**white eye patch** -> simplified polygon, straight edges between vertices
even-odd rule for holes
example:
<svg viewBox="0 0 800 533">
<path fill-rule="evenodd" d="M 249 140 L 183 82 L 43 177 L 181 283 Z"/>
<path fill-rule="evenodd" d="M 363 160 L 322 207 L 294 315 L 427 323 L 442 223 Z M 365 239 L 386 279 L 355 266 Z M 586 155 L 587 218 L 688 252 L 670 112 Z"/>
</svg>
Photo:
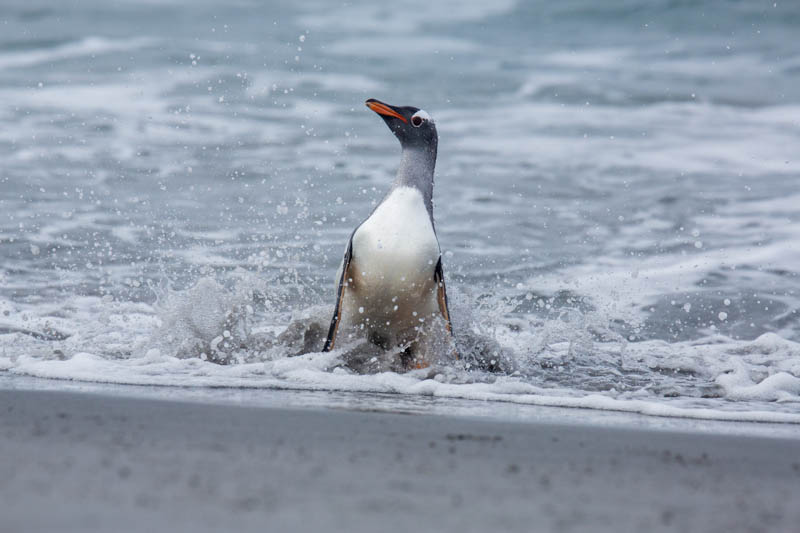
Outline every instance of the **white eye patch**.
<svg viewBox="0 0 800 533">
<path fill-rule="evenodd" d="M 424 122 L 429 122 L 433 123 L 433 119 L 427 112 L 423 110 L 418 110 L 411 118 L 411 124 L 416 127 L 420 127 Z"/>
</svg>

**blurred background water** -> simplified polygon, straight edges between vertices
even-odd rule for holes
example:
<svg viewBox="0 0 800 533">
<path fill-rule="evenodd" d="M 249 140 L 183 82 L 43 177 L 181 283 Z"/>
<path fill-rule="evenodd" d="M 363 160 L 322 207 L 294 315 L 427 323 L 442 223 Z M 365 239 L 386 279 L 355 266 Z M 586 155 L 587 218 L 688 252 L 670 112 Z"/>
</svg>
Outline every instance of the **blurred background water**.
<svg viewBox="0 0 800 533">
<path fill-rule="evenodd" d="M 279 371 L 285 355 L 319 349 L 314 334 L 330 313 L 334 274 L 348 235 L 382 197 L 395 172 L 400 148 L 381 122 L 362 105 L 367 97 L 424 108 L 435 118 L 440 135 L 434 212 L 463 349 L 510 361 L 501 375 L 453 368 L 439 374 L 440 394 L 472 397 L 477 385 L 495 384 L 494 393 L 579 398 L 598 393 L 617 402 L 645 400 L 657 405 L 797 413 L 800 396 L 800 158 L 800 3 L 715 1 L 409 2 L 383 6 L 370 2 L 124 1 L 53 2 L 4 0 L 0 12 L 0 366 L 9 373 L 115 382 L 384 390 L 374 376 L 361 376 L 358 387 L 331 372 L 337 361 L 297 357 L 291 372 L 312 371 L 313 379 Z M 237 364 L 222 368 L 200 359 L 204 345 L 234 337 Z M 388 390 L 408 393 L 428 376 L 415 376 Z M 295 337 L 273 338 L 291 321 Z"/>
</svg>

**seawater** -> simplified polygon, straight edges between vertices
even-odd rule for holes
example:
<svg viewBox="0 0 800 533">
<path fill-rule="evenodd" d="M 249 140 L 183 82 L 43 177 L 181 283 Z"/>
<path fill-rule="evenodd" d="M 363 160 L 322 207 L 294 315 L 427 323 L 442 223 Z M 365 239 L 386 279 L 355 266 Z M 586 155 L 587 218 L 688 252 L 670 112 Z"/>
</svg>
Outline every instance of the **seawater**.
<svg viewBox="0 0 800 533">
<path fill-rule="evenodd" d="M 77 4 L 8 0 L 0 8 L 0 372 L 17 375 L 122 384 L 327 390 L 608 409 L 672 416 L 800 423 L 800 159 L 800 44 L 800 7 L 793 3 L 707 2 L 699 5 L 670 2 L 413 2 L 385 7 L 372 3 L 168 2 L 84 2 Z M 348 235 L 383 196 L 399 161 L 399 147 L 382 122 L 362 105 L 366 97 L 425 108 L 436 120 L 440 136 L 434 209 L 462 361 L 399 375 L 360 355 L 359 346 L 319 354 L 333 302 L 333 278 Z"/>
</svg>

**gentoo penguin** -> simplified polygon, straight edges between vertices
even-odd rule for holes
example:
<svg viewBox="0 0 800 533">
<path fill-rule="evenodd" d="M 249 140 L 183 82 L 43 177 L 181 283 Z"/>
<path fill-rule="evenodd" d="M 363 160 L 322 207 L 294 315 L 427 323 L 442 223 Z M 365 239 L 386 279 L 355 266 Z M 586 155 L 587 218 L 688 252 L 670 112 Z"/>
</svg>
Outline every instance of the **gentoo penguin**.
<svg viewBox="0 0 800 533">
<path fill-rule="evenodd" d="M 351 234 L 337 277 L 336 305 L 323 351 L 330 351 L 338 341 L 363 338 L 385 350 L 399 347 L 401 362 L 404 368 L 421 368 L 429 365 L 438 352 L 457 356 L 452 343 L 452 332 L 440 249 L 434 226 L 432 198 L 438 137 L 433 119 L 423 110 L 413 107 L 395 107 L 370 98 L 365 105 L 379 115 L 399 140 L 402 148 L 401 162 L 395 179 L 388 193 L 370 215 Z"/>
</svg>

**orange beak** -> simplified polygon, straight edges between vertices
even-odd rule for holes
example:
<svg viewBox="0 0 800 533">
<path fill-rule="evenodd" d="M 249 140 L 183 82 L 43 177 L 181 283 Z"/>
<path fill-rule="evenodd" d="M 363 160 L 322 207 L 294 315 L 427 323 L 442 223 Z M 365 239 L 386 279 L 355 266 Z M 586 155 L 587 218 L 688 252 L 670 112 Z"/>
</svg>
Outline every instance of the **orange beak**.
<svg viewBox="0 0 800 533">
<path fill-rule="evenodd" d="M 373 99 L 370 99 L 365 102 L 365 105 L 373 111 L 381 115 L 389 116 L 397 118 L 401 120 L 406 123 L 408 122 L 407 119 L 391 108 L 387 105 L 377 100 Z"/>
</svg>

